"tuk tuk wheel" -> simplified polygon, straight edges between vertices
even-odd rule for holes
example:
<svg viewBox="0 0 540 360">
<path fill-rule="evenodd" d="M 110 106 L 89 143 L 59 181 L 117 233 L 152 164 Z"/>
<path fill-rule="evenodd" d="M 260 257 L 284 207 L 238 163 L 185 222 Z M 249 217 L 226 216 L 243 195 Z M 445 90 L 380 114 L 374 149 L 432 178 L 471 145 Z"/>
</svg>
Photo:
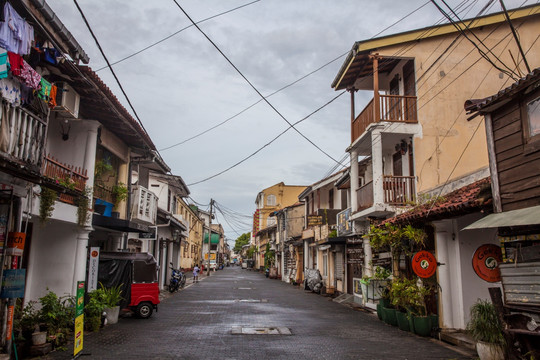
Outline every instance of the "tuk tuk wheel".
<svg viewBox="0 0 540 360">
<path fill-rule="evenodd" d="M 153 305 L 150 303 L 146 302 L 142 302 L 136 307 L 135 311 L 135 315 L 140 318 L 144 319 L 148 318 L 152 315 L 153 311 Z"/>
</svg>

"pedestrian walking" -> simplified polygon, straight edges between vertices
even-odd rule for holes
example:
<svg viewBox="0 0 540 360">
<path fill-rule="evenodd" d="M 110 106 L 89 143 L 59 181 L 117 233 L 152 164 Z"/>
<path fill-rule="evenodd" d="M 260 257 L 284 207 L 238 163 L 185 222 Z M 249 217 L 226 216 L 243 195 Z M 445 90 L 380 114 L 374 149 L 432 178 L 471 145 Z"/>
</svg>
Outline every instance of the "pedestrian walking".
<svg viewBox="0 0 540 360">
<path fill-rule="evenodd" d="M 198 278 L 200 269 L 199 270 L 198 264 L 196 264 L 193 270 L 193 282 L 196 283 L 198 282 Z"/>
</svg>

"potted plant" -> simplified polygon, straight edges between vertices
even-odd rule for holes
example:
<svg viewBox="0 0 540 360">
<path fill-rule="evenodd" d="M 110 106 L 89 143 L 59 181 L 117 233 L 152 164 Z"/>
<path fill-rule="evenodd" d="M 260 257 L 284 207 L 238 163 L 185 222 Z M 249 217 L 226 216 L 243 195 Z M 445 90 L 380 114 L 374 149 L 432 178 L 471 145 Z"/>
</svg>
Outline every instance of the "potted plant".
<svg viewBox="0 0 540 360">
<path fill-rule="evenodd" d="M 122 299 L 123 301 L 122 293 L 122 289 L 123 283 L 115 287 L 108 288 L 104 287 L 102 283 L 100 283 L 101 289 L 101 297 L 104 307 L 103 311 L 106 313 L 107 319 L 107 324 L 116 324 L 118 321 L 120 307 L 119 304 Z"/>
<path fill-rule="evenodd" d="M 128 197 L 128 190 L 125 184 L 121 182 L 120 182 L 112 187 L 113 206 L 115 210 L 118 210 L 118 206 L 121 202 L 126 200 Z"/>
<path fill-rule="evenodd" d="M 44 225 L 52 215 L 54 208 L 55 202 L 58 196 L 57 192 L 46 187 L 42 186 L 40 196 L 40 209 L 39 207 L 40 223 Z"/>
<path fill-rule="evenodd" d="M 505 342 L 500 321 L 495 308 L 493 304 L 486 300 L 479 300 L 470 308 L 470 319 L 467 325 L 467 329 L 476 341 L 476 347 L 478 355 L 481 360 L 493 360 L 504 359 L 504 350 Z"/>
<path fill-rule="evenodd" d="M 85 328 L 95 332 L 99 331 L 101 324 L 101 317 L 103 313 L 105 305 L 102 300 L 103 298 L 102 291 L 101 289 L 97 289 L 88 293 L 88 300 L 84 307 L 85 315 Z"/>
<path fill-rule="evenodd" d="M 59 297 L 53 291 L 48 291 L 46 295 L 40 298 L 39 301 L 41 308 L 39 312 L 39 318 L 41 323 L 46 328 L 47 334 L 47 340 L 57 347 L 64 345 L 67 340 L 68 334 L 72 329 L 72 325 L 75 315 L 75 299 L 72 295 L 67 295 Z"/>
</svg>

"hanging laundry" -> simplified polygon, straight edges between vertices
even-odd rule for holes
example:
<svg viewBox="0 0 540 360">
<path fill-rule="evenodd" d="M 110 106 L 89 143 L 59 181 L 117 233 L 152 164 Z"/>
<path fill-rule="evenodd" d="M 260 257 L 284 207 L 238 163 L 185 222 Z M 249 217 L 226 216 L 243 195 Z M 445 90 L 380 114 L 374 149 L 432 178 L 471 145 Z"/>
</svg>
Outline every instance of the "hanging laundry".
<svg viewBox="0 0 540 360">
<path fill-rule="evenodd" d="M 56 99 L 58 87 L 54 85 L 51 85 L 49 100 L 48 104 L 51 109 L 54 109 L 57 105 Z"/>
<path fill-rule="evenodd" d="M 7 60 L 8 54 L 6 49 L 0 48 L 0 78 L 6 78 L 8 75 L 8 65 Z"/>
<path fill-rule="evenodd" d="M 24 20 L 13 8 L 7 1 L 4 6 L 4 21 L 0 23 L 0 46 L 8 50 L 21 55 L 29 54 L 34 37 L 34 28 Z"/>
<path fill-rule="evenodd" d="M 20 76 L 23 64 L 23 60 L 21 56 L 17 54 L 10 51 L 8 51 L 8 55 L 9 65 L 11 72 L 16 76 Z"/>
<path fill-rule="evenodd" d="M 23 60 L 23 63 L 19 77 L 21 78 L 21 79 L 26 85 L 31 87 L 36 90 L 39 90 L 41 83 L 41 75 L 34 70 L 27 62 Z"/>
<path fill-rule="evenodd" d="M 11 75 L 6 78 L 0 79 L 0 92 L 3 98 L 8 102 L 15 105 L 19 105 L 21 100 L 21 96 L 20 85 L 19 81 L 15 80 Z"/>
<path fill-rule="evenodd" d="M 41 87 L 38 91 L 37 96 L 47 102 L 49 101 L 50 93 L 52 84 L 42 77 L 40 81 Z"/>
<path fill-rule="evenodd" d="M 21 100 L 21 104 L 23 105 L 27 105 L 31 104 L 34 100 L 34 89 L 22 83 L 20 84 Z"/>
</svg>

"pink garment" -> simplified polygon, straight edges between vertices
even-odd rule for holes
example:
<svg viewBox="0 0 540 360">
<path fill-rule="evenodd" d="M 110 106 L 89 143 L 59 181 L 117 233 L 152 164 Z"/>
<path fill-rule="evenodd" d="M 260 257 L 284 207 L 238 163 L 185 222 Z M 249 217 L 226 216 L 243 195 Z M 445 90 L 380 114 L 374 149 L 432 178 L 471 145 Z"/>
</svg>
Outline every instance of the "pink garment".
<svg viewBox="0 0 540 360">
<path fill-rule="evenodd" d="M 34 70 L 24 59 L 20 75 L 19 77 L 23 80 L 26 85 L 36 90 L 40 89 L 41 83 L 41 75 Z"/>
</svg>

